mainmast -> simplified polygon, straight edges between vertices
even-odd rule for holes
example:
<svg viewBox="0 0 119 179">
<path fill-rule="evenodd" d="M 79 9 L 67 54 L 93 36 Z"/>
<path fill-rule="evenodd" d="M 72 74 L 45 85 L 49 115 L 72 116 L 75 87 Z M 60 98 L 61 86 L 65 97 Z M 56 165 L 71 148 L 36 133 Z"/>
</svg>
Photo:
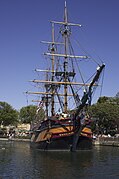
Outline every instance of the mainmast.
<svg viewBox="0 0 119 179">
<path fill-rule="evenodd" d="M 51 50 L 52 58 L 52 82 L 54 81 L 54 77 L 55 73 L 54 70 L 54 58 L 55 58 L 53 54 L 55 53 L 55 49 L 54 42 L 55 42 L 54 35 L 54 23 L 52 23 L 52 46 Z M 55 90 L 54 92 L 55 88 L 54 86 L 56 86 L 52 84 L 52 89 L 51 87 L 52 91 L 51 99 L 52 103 L 51 110 L 51 115 L 53 116 L 55 114 L 54 109 L 54 96 Z"/>
<path fill-rule="evenodd" d="M 66 2 L 65 0 L 65 5 L 64 20 L 64 24 L 65 22 L 63 34 L 64 40 L 64 48 L 65 46 L 64 51 L 65 55 L 64 60 L 64 82 L 66 83 L 67 82 L 67 78 L 68 64 L 67 54 L 68 46 L 68 38 L 69 32 L 67 24 L 68 22 L 68 18 L 67 11 Z M 67 106 L 68 108 L 67 103 L 67 84 L 65 84 L 64 87 L 64 113 L 67 113 Z"/>
</svg>

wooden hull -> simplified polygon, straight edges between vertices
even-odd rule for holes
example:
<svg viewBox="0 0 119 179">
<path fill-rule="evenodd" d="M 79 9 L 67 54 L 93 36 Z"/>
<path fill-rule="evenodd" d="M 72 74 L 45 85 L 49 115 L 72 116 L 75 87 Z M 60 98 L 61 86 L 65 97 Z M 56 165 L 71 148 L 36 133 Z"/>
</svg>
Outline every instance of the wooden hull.
<svg viewBox="0 0 119 179">
<path fill-rule="evenodd" d="M 74 135 L 72 134 L 73 135 L 61 137 L 57 138 L 58 137 L 47 140 L 40 141 L 36 140 L 31 141 L 31 147 L 33 147 L 37 148 L 41 150 L 47 151 L 48 150 L 66 150 L 71 151 L 72 146 L 73 142 Z M 77 144 L 76 150 L 87 150 L 92 148 L 92 138 L 85 136 L 79 136 L 79 138 Z"/>
<path fill-rule="evenodd" d="M 33 131 L 31 139 L 31 146 L 35 147 L 42 150 L 67 150 L 71 151 L 72 149 L 72 147 L 76 138 L 77 129 L 81 129 L 80 133 L 79 134 L 76 146 L 76 150 L 85 149 L 91 149 L 92 147 L 92 132 L 89 125 L 86 125 L 86 124 L 82 127 L 81 127 L 79 122 L 77 121 L 74 125 L 74 121 L 69 118 L 70 119 L 60 120 L 47 120 L 41 123 L 40 127 L 36 130 Z"/>
</svg>

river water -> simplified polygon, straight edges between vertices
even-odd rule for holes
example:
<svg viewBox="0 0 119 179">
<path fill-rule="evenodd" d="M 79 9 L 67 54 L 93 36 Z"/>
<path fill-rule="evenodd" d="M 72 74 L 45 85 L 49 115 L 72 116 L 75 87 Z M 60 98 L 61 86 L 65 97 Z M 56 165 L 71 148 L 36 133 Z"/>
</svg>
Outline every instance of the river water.
<svg viewBox="0 0 119 179">
<path fill-rule="evenodd" d="M 42 152 L 38 150 L 34 149 L 31 149 L 29 143 L 25 142 L 7 141 L 0 141 L 0 179 L 77 179 L 81 178 L 88 179 L 101 179 L 105 178 L 106 179 L 111 178 L 115 179 L 119 178 L 119 147 L 105 147 L 107 146 L 99 147 L 100 146 L 95 147 L 91 150 L 87 151 L 80 151 L 72 153 L 70 152 Z"/>
</svg>

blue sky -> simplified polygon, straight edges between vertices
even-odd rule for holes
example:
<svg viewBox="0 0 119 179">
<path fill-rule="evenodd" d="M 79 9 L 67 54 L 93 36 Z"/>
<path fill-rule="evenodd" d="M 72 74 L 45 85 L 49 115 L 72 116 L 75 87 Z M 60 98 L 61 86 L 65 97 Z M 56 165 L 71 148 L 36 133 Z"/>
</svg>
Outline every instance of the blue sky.
<svg viewBox="0 0 119 179">
<path fill-rule="evenodd" d="M 49 20 L 62 20 L 63 16 L 64 4 L 64 0 L 58 0 L 60 1 L 52 0 L 0 0 L 0 85 L 0 101 L 5 101 L 12 105 L 15 109 L 19 109 L 22 107 L 27 105 L 26 97 L 23 92 L 31 89 L 28 80 L 34 79 L 34 74 L 33 69 L 40 67 L 42 57 L 41 53 L 43 53 L 40 41 L 43 40 L 50 40 L 49 36 L 51 33 Z M 117 0 L 67 0 L 68 9 L 69 13 L 69 18 L 72 22 L 81 23 L 83 30 L 86 34 L 84 43 L 88 49 L 94 50 L 97 55 L 105 62 L 106 66 L 104 82 L 102 95 L 109 96 L 115 96 L 119 89 L 119 84 L 118 80 L 119 76 L 119 21 L 119 1 Z"/>
</svg>

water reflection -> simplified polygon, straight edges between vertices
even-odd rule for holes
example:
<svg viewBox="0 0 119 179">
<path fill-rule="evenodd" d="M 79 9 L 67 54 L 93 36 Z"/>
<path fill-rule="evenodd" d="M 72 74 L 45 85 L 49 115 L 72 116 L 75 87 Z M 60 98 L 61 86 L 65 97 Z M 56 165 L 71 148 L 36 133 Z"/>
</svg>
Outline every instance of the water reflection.
<svg viewBox="0 0 119 179">
<path fill-rule="evenodd" d="M 119 148 L 113 147 L 94 147 L 93 150 L 85 151 L 81 151 L 72 153 L 68 152 L 42 152 L 38 150 L 31 149 L 29 145 L 29 143 L 23 142 L 7 142 L 4 141 L 0 142 L 0 178 L 4 179 L 8 178 L 13 179 L 63 179 L 88 178 L 86 179 L 94 178 L 98 179 L 99 178 L 108 178 L 112 177 L 115 178 L 119 177 L 118 165 L 119 161 Z"/>
<path fill-rule="evenodd" d="M 27 168 L 29 168 L 29 163 L 28 163 L 30 156 L 29 149 L 29 145 L 20 145 L 20 143 L 10 142 L 2 142 L 2 144 L 0 146 L 0 165 L 1 163 L 0 172 L 0 176 L 1 176 L 5 178 L 20 178 L 22 176 L 22 172 L 24 175 L 24 172 L 26 177 Z M 3 149 L 4 147 L 4 151 Z"/>
<path fill-rule="evenodd" d="M 91 166 L 91 162 L 92 156 L 93 153 L 91 151 L 79 152 L 75 153 L 65 152 L 46 152 L 46 153 L 39 151 L 33 153 L 34 157 L 32 158 L 35 159 L 35 162 L 37 170 L 40 170 L 40 173 L 47 178 L 54 178 L 54 177 L 58 179 L 63 178 L 69 178 L 73 176 L 75 178 L 79 176 L 80 173 L 80 176 L 84 176 L 84 172 L 86 172 L 82 170 L 82 167 L 86 169 Z M 39 165 L 39 169 L 38 167 Z"/>
</svg>

